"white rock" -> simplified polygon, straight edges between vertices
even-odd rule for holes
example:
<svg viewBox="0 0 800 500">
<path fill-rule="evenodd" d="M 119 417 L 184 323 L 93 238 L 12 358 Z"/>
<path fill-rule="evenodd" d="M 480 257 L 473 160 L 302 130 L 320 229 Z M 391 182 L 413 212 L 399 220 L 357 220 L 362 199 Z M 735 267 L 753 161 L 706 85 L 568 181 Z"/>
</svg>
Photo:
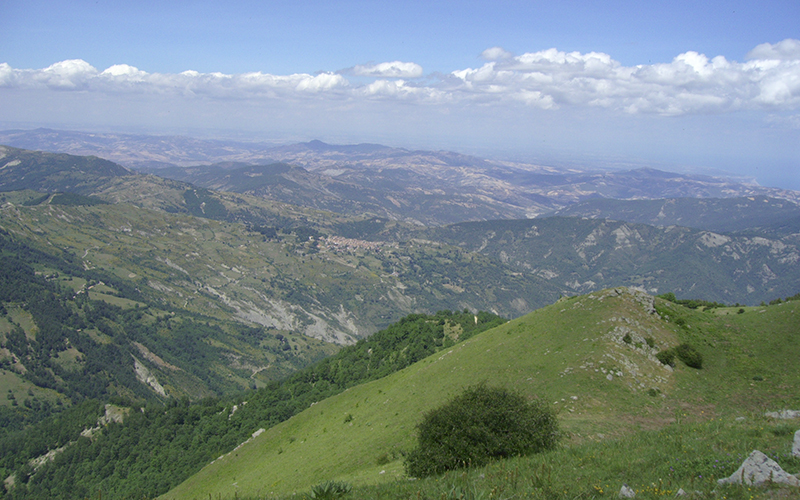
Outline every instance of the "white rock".
<svg viewBox="0 0 800 500">
<path fill-rule="evenodd" d="M 800 430 L 799 430 L 795 432 L 793 444 L 792 452 L 792 456 L 796 457 L 800 458 Z"/>
<path fill-rule="evenodd" d="M 681 488 L 680 487 L 676 494 L 676 496 L 680 497 L 685 496 L 688 494 Z"/>
<path fill-rule="evenodd" d="M 765 416 L 777 419 L 791 419 L 800 418 L 800 410 L 782 410 L 777 412 L 766 412 Z"/>
<path fill-rule="evenodd" d="M 777 463 L 758 450 L 754 450 L 737 471 L 727 478 L 719 479 L 717 484 L 735 484 L 760 485 L 768 482 L 784 484 L 800 487 L 800 480 L 784 471 Z"/>
<path fill-rule="evenodd" d="M 623 485 L 620 490 L 619 494 L 619 498 L 635 498 L 636 494 L 635 493 L 631 488 L 626 485 Z"/>
</svg>

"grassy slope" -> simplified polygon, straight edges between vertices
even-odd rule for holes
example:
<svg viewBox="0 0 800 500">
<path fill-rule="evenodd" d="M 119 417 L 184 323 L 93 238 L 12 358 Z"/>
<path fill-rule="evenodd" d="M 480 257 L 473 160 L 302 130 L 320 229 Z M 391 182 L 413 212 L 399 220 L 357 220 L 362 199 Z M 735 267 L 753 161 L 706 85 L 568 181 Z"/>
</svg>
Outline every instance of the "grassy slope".
<svg viewBox="0 0 800 500">
<path fill-rule="evenodd" d="M 649 397 L 639 384 L 670 394 L 674 382 L 672 373 L 647 356 L 645 351 L 613 340 L 613 330 L 629 321 L 635 339 L 643 343 L 645 335 L 653 337 L 658 345 L 675 345 L 678 340 L 670 325 L 651 315 L 630 295 L 604 292 L 590 296 L 562 301 L 455 346 L 451 351 L 431 357 L 393 376 L 351 389 L 345 393 L 320 403 L 208 467 L 165 497 L 170 498 L 198 498 L 221 494 L 289 493 L 331 478 L 346 479 L 356 484 L 378 482 L 403 476 L 400 452 L 414 446 L 414 427 L 424 411 L 434 408 L 469 385 L 484 382 L 517 388 L 532 397 L 539 396 L 561 408 L 563 425 L 579 439 L 589 433 L 621 434 L 628 423 L 620 420 L 621 414 L 646 421 L 661 409 L 662 399 Z M 608 380 L 601 370 L 607 367 L 625 373 Z M 377 463 L 384 455 L 397 458 L 382 466 Z M 352 422 L 345 422 L 347 415 L 352 415 Z"/>
<path fill-rule="evenodd" d="M 424 411 L 434 408 L 466 386 L 481 382 L 513 387 L 532 397 L 539 396 L 555 404 L 568 439 L 558 459 L 577 463 L 574 450 L 608 455 L 618 475 L 633 458 L 626 455 L 625 445 L 614 445 L 637 432 L 683 425 L 694 426 L 669 442 L 695 443 L 678 446 L 683 450 L 704 445 L 702 438 L 713 418 L 732 423 L 737 416 L 755 417 L 765 410 L 800 406 L 800 373 L 792 369 L 800 352 L 797 316 L 800 312 L 800 302 L 748 309 L 743 315 L 732 309 L 703 313 L 658 301 L 659 310 L 672 316 L 672 322 L 647 313 L 632 295 L 612 290 L 561 301 L 455 346 L 450 352 L 433 356 L 395 375 L 357 387 L 323 402 L 269 431 L 207 467 L 163 498 L 196 498 L 282 494 L 303 490 L 328 479 L 346 480 L 356 485 L 391 482 L 404 476 L 399 452 L 414 447 L 414 427 Z M 647 357 L 646 348 L 634 347 L 650 336 L 660 348 L 688 340 L 705 355 L 705 369 L 696 371 L 679 363 L 673 373 Z M 636 442 L 643 453 L 657 454 L 662 444 L 652 432 Z M 599 366 L 624 373 L 609 380 Z M 624 333 L 628 327 L 634 341 L 630 345 L 618 340 Z M 678 327 L 673 320 L 683 316 L 688 328 Z M 659 395 L 650 395 L 648 389 L 658 389 Z M 756 374 L 765 380 L 754 381 Z"/>
</svg>

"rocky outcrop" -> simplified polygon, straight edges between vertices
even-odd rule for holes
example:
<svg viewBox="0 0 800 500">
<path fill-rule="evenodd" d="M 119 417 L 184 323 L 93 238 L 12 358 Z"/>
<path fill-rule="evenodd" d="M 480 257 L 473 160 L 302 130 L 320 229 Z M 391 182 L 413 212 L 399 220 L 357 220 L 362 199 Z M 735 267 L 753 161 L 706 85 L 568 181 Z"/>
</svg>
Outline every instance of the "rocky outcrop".
<svg viewBox="0 0 800 500">
<path fill-rule="evenodd" d="M 728 484 L 733 484 L 760 485 L 766 483 L 770 483 L 783 484 L 800 487 L 800 480 L 796 477 L 787 473 L 774 461 L 758 450 L 754 450 L 746 460 L 742 464 L 739 469 L 727 478 L 719 479 L 717 483 L 721 485 Z"/>
<path fill-rule="evenodd" d="M 800 458 L 800 430 L 799 430 L 795 433 L 794 438 L 792 450 L 792 455 L 795 457 Z"/>
<path fill-rule="evenodd" d="M 779 419 L 793 419 L 800 418 L 800 410 L 783 410 L 775 412 L 766 412 L 765 416 L 772 418 Z"/>
</svg>

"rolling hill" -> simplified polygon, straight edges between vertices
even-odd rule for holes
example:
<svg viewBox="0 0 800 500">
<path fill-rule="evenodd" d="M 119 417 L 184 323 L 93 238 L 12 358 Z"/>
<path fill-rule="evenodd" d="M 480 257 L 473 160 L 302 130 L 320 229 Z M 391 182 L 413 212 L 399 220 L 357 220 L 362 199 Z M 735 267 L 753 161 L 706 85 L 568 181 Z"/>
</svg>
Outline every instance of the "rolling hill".
<svg viewBox="0 0 800 500">
<path fill-rule="evenodd" d="M 151 400 L 186 397 L 194 399 L 240 391 L 284 376 L 337 350 L 334 345 L 285 330 L 247 325 L 220 311 L 185 308 L 169 303 L 155 281 L 143 281 L 129 269 L 92 265 L 87 251 L 82 259 L 64 248 L 42 247 L 20 236 L 13 226 L 4 224 L 0 230 L 0 324 L 2 383 L 8 396 L 1 405 L 8 415 L 25 418 L 41 418 L 60 407 L 92 398 L 109 399 L 116 397 Z M 7 424 L 14 428 L 14 417 Z"/>
<path fill-rule="evenodd" d="M 374 144 L 334 145 L 316 141 L 279 146 L 263 143 L 194 139 L 185 137 L 102 134 L 39 129 L 35 130 L 0 131 L 0 143 L 55 152 L 99 156 L 132 168 L 190 182 L 202 187 L 268 196 L 275 200 L 358 216 L 366 210 L 376 215 L 423 225 L 442 225 L 474 220 L 510 219 L 531 217 L 595 198 L 638 199 L 737 197 L 761 195 L 800 203 L 798 192 L 763 187 L 736 179 L 666 172 L 650 168 L 599 172 L 588 167 L 558 168 L 521 162 L 497 161 L 446 151 L 426 151 L 395 148 Z M 287 172 L 275 172 L 275 162 L 295 166 Z"/>
<path fill-rule="evenodd" d="M 679 198 L 656 200 L 632 200 L 600 199 L 590 200 L 560 209 L 546 216 L 579 217 L 599 219 L 609 219 L 661 227 L 672 226 L 681 226 L 717 232 L 758 232 L 783 235 L 800 233 L 800 206 L 787 200 L 771 198 L 764 196 L 752 196 L 750 197 L 718 198 Z"/>
<path fill-rule="evenodd" d="M 293 329 L 318 338 L 343 342 L 371 333 L 410 312 L 455 309 L 491 310 L 507 317 L 519 316 L 563 296 L 620 284 L 642 286 L 652 293 L 674 292 L 682 298 L 700 297 L 719 302 L 755 304 L 793 293 L 800 279 L 795 263 L 799 257 L 796 235 L 767 233 L 727 235 L 678 227 L 661 228 L 610 221 L 563 217 L 464 223 L 428 229 L 374 216 L 351 217 L 242 194 L 210 190 L 152 175 L 132 174 L 121 168 L 95 174 L 95 186 L 79 191 L 113 204 L 68 206 L 46 199 L 6 197 L 6 225 L 38 244 L 65 247 L 91 261 L 84 265 L 114 266 L 128 270 L 116 272 L 121 280 L 132 274 L 147 280 L 150 293 L 161 291 L 160 300 L 195 311 L 219 311 L 269 327 Z M 28 189 L 45 190 L 76 184 L 96 159 L 69 156 L 77 170 L 59 170 L 64 162 L 45 168 L 50 157 L 8 148 L 4 173 L 8 180 Z M 278 185 L 295 194 L 303 189 L 274 180 L 297 169 L 283 164 L 270 167 L 239 167 L 229 170 L 230 189 L 257 188 L 266 176 L 265 186 Z M 739 227 L 750 227 L 757 220 L 790 227 L 794 212 L 791 203 L 777 200 L 760 206 L 759 217 L 743 220 Z M 722 220 L 729 201 L 705 200 L 707 219 Z M 42 180 L 47 176 L 27 176 L 35 164 L 43 171 L 60 172 L 60 184 Z M 329 145 L 319 144 L 297 148 L 328 151 Z M 367 148 L 365 155 L 383 148 Z"/>
<path fill-rule="evenodd" d="M 34 189 L 46 192 L 64 191 L 82 194 L 88 194 L 111 178 L 133 175 L 131 171 L 113 162 L 99 158 L 49 153 L 17 149 L 0 145 L 0 191 L 14 191 L 26 189 Z"/>
<path fill-rule="evenodd" d="M 533 274 L 565 287 L 573 293 L 582 293 L 619 284 L 642 287 L 655 295 L 671 291 L 684 298 L 696 298 L 727 303 L 757 304 L 780 296 L 791 295 L 800 287 L 798 234 L 776 235 L 750 231 L 745 234 L 724 234 L 677 226 L 660 227 L 611 220 L 558 217 L 536 219 L 461 223 L 431 230 L 427 237 L 495 258 L 522 274 Z"/>
<path fill-rule="evenodd" d="M 300 332 L 324 340 L 348 344 L 385 326 L 411 312 L 450 309 L 492 310 L 504 316 L 518 315 L 555 299 L 562 289 L 546 283 L 544 279 L 510 272 L 503 264 L 487 257 L 433 242 L 417 241 L 370 241 L 327 235 L 310 227 L 255 228 L 239 223 L 230 223 L 119 204 L 88 206 L 57 206 L 46 202 L 32 206 L 11 202 L 0 213 L 2 227 L 32 245 L 63 248 L 81 259 L 86 267 L 103 269 L 139 288 L 145 294 L 162 304 L 219 317 L 232 317 L 264 326 Z"/>
</svg>

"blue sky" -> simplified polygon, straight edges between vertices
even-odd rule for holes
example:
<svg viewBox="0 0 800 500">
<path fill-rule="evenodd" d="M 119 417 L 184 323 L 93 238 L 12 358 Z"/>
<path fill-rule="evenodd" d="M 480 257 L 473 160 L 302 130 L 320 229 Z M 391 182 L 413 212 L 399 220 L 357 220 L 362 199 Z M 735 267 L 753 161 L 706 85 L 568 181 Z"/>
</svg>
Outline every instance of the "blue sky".
<svg viewBox="0 0 800 500">
<path fill-rule="evenodd" d="M 0 126 L 67 128 L 246 137 L 271 141 L 320 139 L 337 143 L 378 142 L 395 146 L 447 149 L 498 157 L 587 166 L 649 165 L 669 170 L 717 169 L 756 178 L 761 184 L 800 190 L 800 2 L 683 2 L 679 1 L 545 2 L 209 2 L 26 1 L 4 0 L 0 2 Z"/>
</svg>

